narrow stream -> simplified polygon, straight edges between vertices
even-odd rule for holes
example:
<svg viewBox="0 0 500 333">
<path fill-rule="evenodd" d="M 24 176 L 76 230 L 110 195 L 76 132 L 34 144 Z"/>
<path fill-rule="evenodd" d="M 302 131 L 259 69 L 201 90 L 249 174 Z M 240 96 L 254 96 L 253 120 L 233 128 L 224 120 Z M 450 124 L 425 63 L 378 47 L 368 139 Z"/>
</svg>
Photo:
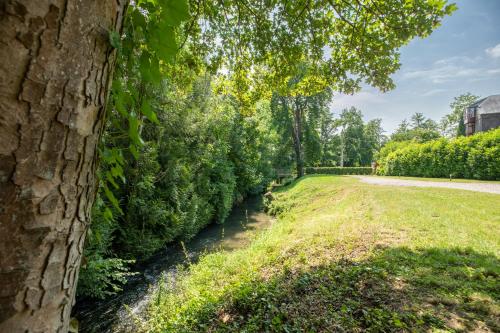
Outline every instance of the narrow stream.
<svg viewBox="0 0 500 333">
<path fill-rule="evenodd" d="M 176 267 L 180 264 L 187 264 L 188 260 L 195 263 L 201 254 L 221 248 L 227 251 L 235 250 L 248 245 L 256 231 L 266 228 L 271 224 L 272 218 L 263 212 L 262 196 L 255 196 L 247 199 L 241 204 L 234 208 L 223 225 L 213 224 L 205 228 L 186 245 L 187 259 L 186 254 L 180 245 L 172 246 L 156 254 L 146 262 L 136 268 L 138 274 L 130 278 L 129 282 L 125 286 L 122 292 L 105 300 L 82 300 L 77 302 L 73 310 L 73 316 L 79 320 L 79 332 L 86 333 L 121 333 L 134 331 L 133 316 L 139 316 L 147 307 L 149 300 L 163 273 L 167 274 L 171 277 L 176 275 Z"/>
</svg>

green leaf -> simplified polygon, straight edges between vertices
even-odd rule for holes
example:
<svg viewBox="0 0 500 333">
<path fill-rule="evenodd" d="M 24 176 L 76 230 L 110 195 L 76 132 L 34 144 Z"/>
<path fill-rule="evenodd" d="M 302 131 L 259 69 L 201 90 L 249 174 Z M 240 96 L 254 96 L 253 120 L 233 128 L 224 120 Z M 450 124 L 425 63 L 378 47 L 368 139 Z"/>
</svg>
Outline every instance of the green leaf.
<svg viewBox="0 0 500 333">
<path fill-rule="evenodd" d="M 157 26 L 154 30 L 150 32 L 149 39 L 149 45 L 155 52 L 158 59 L 168 62 L 172 61 L 177 52 L 177 46 L 174 28 L 166 23 L 161 23 L 163 24 Z"/>
<path fill-rule="evenodd" d="M 113 214 L 110 208 L 109 210 L 109 207 L 106 207 L 104 210 L 103 215 L 104 219 L 108 222 L 112 222 L 113 218 Z"/>
<path fill-rule="evenodd" d="M 141 74 L 145 81 L 151 81 L 153 80 L 151 72 L 151 68 L 152 66 L 150 62 L 150 59 L 151 55 L 148 51 L 143 51 L 139 59 L 139 70 Z"/>
<path fill-rule="evenodd" d="M 122 166 L 124 165 L 125 161 L 122 153 L 121 150 L 114 148 L 112 148 L 111 151 L 112 151 L 112 155 L 114 159 L 117 163 L 118 164 Z"/>
<path fill-rule="evenodd" d="M 114 80 L 112 84 L 113 97 L 115 108 L 119 113 L 122 117 L 127 117 L 128 113 L 125 104 L 126 106 L 126 100 L 121 83 L 119 80 Z"/>
<path fill-rule="evenodd" d="M 124 117 L 128 116 L 127 115 L 127 111 L 124 103 L 124 99 L 119 95 L 115 95 L 115 100 L 114 98 L 115 105 L 115 109 Z"/>
<path fill-rule="evenodd" d="M 110 172 L 108 170 L 106 173 L 106 180 L 110 183 L 117 189 L 119 188 L 118 184 L 115 182 L 114 178 Z"/>
<path fill-rule="evenodd" d="M 120 178 L 124 177 L 123 170 L 121 166 L 120 165 L 116 165 L 111 168 L 111 175 L 115 178 L 120 177 Z"/>
<path fill-rule="evenodd" d="M 109 34 L 109 39 L 111 46 L 115 48 L 116 49 L 120 49 L 121 47 L 121 39 L 119 33 L 116 31 L 111 31 Z"/>
<path fill-rule="evenodd" d="M 155 113 L 151 107 L 150 102 L 148 99 L 144 99 L 141 106 L 141 112 L 145 117 L 151 121 L 156 124 L 159 124 L 156 113 Z"/>
<path fill-rule="evenodd" d="M 144 29 L 146 26 L 146 21 L 144 16 L 135 6 L 132 11 L 130 15 L 133 24 L 135 29 L 140 28 Z"/>
<path fill-rule="evenodd" d="M 159 2 L 162 8 L 161 17 L 162 21 L 163 20 L 172 26 L 176 26 L 189 18 L 189 6 L 187 0 L 163 0 Z"/>
<path fill-rule="evenodd" d="M 135 145 L 131 144 L 129 146 L 130 153 L 131 152 L 134 157 L 134 158 L 138 159 L 139 157 L 139 153 Z"/>
<path fill-rule="evenodd" d="M 153 83 L 158 84 L 161 82 L 162 76 L 160 70 L 160 66 L 159 61 L 156 57 L 149 59 L 151 60 L 150 67 L 150 71 L 152 82 Z"/>
<path fill-rule="evenodd" d="M 132 140 L 133 144 L 139 146 L 143 145 L 143 142 L 139 134 L 139 120 L 135 112 L 131 112 L 129 115 L 128 119 L 129 123 L 129 138 Z"/>
<path fill-rule="evenodd" d="M 121 214 L 123 214 L 123 212 L 120 207 L 118 201 L 114 195 L 109 189 L 106 184 L 103 184 L 103 188 L 106 196 L 107 198 L 112 204 L 120 213 Z"/>
</svg>

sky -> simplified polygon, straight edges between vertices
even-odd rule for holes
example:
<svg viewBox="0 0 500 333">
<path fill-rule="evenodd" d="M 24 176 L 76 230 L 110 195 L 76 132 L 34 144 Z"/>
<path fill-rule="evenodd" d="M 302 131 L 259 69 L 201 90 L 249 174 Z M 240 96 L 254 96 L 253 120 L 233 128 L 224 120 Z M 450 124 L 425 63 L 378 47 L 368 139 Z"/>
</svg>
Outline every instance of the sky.
<svg viewBox="0 0 500 333">
<path fill-rule="evenodd" d="M 381 118 L 383 127 L 387 134 L 391 133 L 403 119 L 408 119 L 417 111 L 437 121 L 451 110 L 449 106 L 455 96 L 468 92 L 483 97 L 500 93 L 500 0 L 454 0 L 459 9 L 444 19 L 441 26 L 425 39 L 415 39 L 401 49 L 401 68 L 393 77 L 397 88 L 384 94 L 372 87 L 364 86 L 362 90 L 354 95 L 335 95 L 331 107 L 332 112 L 337 115 L 343 108 L 354 106 L 362 111 L 366 120 Z"/>
</svg>

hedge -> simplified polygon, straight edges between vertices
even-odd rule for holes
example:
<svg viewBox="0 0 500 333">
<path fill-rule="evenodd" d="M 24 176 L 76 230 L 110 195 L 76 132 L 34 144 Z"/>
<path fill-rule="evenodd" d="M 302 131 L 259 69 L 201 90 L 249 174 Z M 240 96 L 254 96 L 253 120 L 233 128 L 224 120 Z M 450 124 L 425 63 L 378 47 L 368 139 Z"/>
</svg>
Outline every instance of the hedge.
<svg viewBox="0 0 500 333">
<path fill-rule="evenodd" d="M 408 142 L 408 144 L 386 154 L 382 150 L 380 155 L 379 166 L 377 173 L 381 175 L 428 177 L 448 177 L 474 179 L 493 180 L 500 180 L 500 129 L 479 133 L 472 136 L 453 139 L 440 139 L 423 143 Z"/>
<path fill-rule="evenodd" d="M 371 175 L 372 171 L 371 167 L 306 167 L 306 174 L 323 174 L 344 175 Z"/>
</svg>

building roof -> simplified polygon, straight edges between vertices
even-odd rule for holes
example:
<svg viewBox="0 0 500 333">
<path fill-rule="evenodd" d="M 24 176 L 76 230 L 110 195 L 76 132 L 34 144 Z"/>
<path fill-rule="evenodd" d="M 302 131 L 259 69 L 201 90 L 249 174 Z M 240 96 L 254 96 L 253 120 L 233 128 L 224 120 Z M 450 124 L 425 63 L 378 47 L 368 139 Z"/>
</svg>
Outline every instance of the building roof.
<svg viewBox="0 0 500 333">
<path fill-rule="evenodd" d="M 468 106 L 470 108 L 474 108 L 480 106 L 480 104 L 484 102 L 488 97 L 480 99 L 473 103 Z"/>
<path fill-rule="evenodd" d="M 485 98 L 480 99 L 477 101 L 468 106 L 468 108 L 478 108 L 480 114 L 481 113 L 495 113 L 500 112 L 500 94 L 496 94 L 498 95 L 492 95 Z"/>
</svg>

